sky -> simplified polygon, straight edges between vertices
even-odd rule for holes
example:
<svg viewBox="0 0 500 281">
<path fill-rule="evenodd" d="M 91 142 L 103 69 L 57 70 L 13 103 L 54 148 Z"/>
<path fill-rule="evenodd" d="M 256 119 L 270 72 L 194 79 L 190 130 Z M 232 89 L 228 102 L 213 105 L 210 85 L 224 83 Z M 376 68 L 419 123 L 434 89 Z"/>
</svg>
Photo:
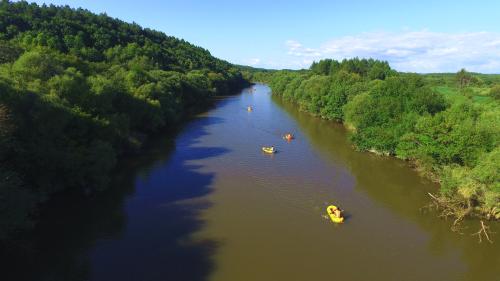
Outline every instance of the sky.
<svg viewBox="0 0 500 281">
<path fill-rule="evenodd" d="M 390 0 L 342 0 L 309 0 L 305 1 L 283 0 L 164 0 L 52 0 L 34 2 L 85 8 L 93 12 L 106 14 L 128 22 L 133 22 L 183 39 L 209 50 L 215 56 L 233 63 L 273 69 L 294 69 L 307 68 L 313 61 L 325 58 L 341 59 L 355 57 L 387 60 L 395 70 L 423 73 L 436 72 L 457 72 L 461 67 L 471 71 L 487 73 L 500 73 L 500 0 L 455 1 L 441 0 L 398 1 Z"/>
</svg>

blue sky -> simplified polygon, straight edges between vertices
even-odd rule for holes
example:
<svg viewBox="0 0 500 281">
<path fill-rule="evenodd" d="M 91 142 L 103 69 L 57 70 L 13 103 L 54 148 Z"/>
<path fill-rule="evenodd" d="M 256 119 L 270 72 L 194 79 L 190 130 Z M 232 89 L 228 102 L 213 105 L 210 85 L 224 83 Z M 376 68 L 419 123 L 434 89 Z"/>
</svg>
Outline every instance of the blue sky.
<svg viewBox="0 0 500 281">
<path fill-rule="evenodd" d="M 105 12 L 109 15 L 129 22 L 133 21 L 143 26 L 162 31 L 208 49 L 213 55 L 234 63 L 270 68 L 307 68 L 311 62 L 322 58 L 371 57 L 387 60 L 399 71 L 434 72 L 456 71 L 463 66 L 472 71 L 491 73 L 500 73 L 500 1 L 491 0 L 475 1 L 422 0 L 418 1 L 388 0 L 367 1 L 355 0 L 310 0 L 306 1 L 260 0 L 234 1 L 224 0 L 145 0 L 139 1 L 123 0 L 119 1 L 105 0 L 54 0 L 37 2 L 85 8 L 97 13 Z"/>
</svg>

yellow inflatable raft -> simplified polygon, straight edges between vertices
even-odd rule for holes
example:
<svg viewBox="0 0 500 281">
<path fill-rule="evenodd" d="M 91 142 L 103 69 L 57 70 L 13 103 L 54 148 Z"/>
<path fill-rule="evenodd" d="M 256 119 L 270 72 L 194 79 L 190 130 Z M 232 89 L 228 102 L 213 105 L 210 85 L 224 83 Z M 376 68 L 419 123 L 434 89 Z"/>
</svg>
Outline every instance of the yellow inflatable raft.
<svg viewBox="0 0 500 281">
<path fill-rule="evenodd" d="M 272 154 L 276 152 L 277 151 L 273 148 L 275 147 L 262 147 L 262 150 L 263 152 Z"/>
<path fill-rule="evenodd" d="M 341 213 L 341 215 L 342 216 L 338 217 L 334 214 L 334 211 L 338 209 L 340 210 L 337 206 L 333 205 L 331 205 L 327 207 L 327 213 L 332 222 L 337 223 L 343 223 L 344 219 L 344 216 L 343 218 Z"/>
</svg>

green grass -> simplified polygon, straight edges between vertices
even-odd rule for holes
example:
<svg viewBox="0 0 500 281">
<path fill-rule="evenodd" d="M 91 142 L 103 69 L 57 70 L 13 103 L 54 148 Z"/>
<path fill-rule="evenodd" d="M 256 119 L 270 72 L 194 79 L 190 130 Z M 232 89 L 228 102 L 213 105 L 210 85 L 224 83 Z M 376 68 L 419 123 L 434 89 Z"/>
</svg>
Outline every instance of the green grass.
<svg viewBox="0 0 500 281">
<path fill-rule="evenodd" d="M 462 90 L 455 86 L 434 86 L 433 89 L 439 93 L 443 94 L 447 98 L 452 102 L 461 101 L 471 98 L 475 102 L 482 104 L 488 103 L 494 100 L 490 95 L 490 87 L 467 87 L 466 89 Z"/>
</svg>

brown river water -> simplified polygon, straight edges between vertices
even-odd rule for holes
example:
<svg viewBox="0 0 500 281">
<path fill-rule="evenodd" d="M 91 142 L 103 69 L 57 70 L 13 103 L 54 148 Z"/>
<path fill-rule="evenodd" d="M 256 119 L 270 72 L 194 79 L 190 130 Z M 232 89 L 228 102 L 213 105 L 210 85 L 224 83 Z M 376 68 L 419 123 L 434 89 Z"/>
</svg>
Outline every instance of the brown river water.
<svg viewBox="0 0 500 281">
<path fill-rule="evenodd" d="M 450 231 L 451 222 L 438 218 L 435 212 L 426 212 L 421 209 L 429 203 L 427 192 L 437 192 L 438 186 L 421 177 L 404 162 L 396 159 L 355 151 L 349 142 L 346 130 L 339 124 L 319 119 L 298 111 L 294 105 L 282 102 L 264 85 L 256 85 L 236 96 L 221 99 L 213 109 L 196 117 L 185 125 L 174 138 L 159 138 L 144 154 L 125 166 L 114 182 L 114 187 L 94 199 L 83 202 L 63 200 L 48 210 L 30 242 L 27 257 L 22 256 L 6 271 L 19 280 L 151 280 L 276 281 L 345 280 L 500 280 L 500 235 L 493 235 L 494 243 L 479 243 L 477 238 L 470 235 L 479 228 L 479 221 L 465 221 L 463 235 Z M 336 225 L 324 218 L 327 206 L 333 203 L 346 210 L 346 223 Z M 262 145 L 274 145 L 279 152 L 271 156 L 261 152 Z M 287 132 L 292 132 L 297 138 L 289 143 L 281 138 Z M 489 223 L 493 231 L 500 232 L 499 223 Z M 253 112 L 247 112 L 247 106 L 253 106 Z"/>
</svg>

